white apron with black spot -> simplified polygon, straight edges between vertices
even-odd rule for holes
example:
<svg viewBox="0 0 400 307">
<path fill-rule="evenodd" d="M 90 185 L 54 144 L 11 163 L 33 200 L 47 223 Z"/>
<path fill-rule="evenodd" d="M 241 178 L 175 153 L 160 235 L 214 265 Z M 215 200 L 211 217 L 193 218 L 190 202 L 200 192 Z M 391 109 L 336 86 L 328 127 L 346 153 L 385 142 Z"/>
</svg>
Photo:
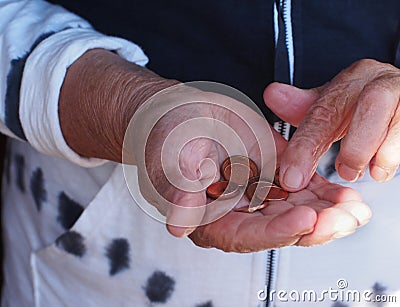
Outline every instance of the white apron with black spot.
<svg viewBox="0 0 400 307">
<path fill-rule="evenodd" d="M 322 306 L 400 306 L 400 277 L 399 270 L 400 248 L 400 228 L 397 220 L 400 215 L 398 195 L 400 176 L 385 184 L 376 184 L 368 180 L 350 185 L 359 190 L 374 212 L 373 221 L 353 235 L 322 247 L 281 249 L 275 266 L 269 266 L 265 252 L 243 255 L 196 248 L 189 239 L 177 239 L 169 235 L 162 224 L 143 213 L 130 197 L 119 165 L 109 163 L 93 168 L 83 168 L 64 160 L 42 155 L 35 150 L 85 165 L 93 163 L 79 156 L 68 147 L 62 135 L 58 120 L 58 96 L 66 68 L 85 51 L 92 48 L 104 48 L 113 50 L 128 60 L 144 66 L 148 60 L 138 46 L 121 39 L 108 37 L 93 30 L 86 21 L 44 1 L 24 1 L 6 0 L 0 2 L 1 55 L 3 67 L 0 71 L 0 130 L 7 135 L 27 140 L 30 144 L 11 141 L 5 171 L 3 190 L 4 279 L 5 283 L 2 300 L 3 306 L 166 306 L 226 307 L 261 306 L 266 302 L 258 299 L 259 291 L 263 291 L 267 271 L 277 273 L 275 286 L 270 289 L 275 292 L 308 290 L 321 291 L 336 287 L 338 279 L 347 281 L 349 290 L 371 290 L 376 295 L 398 293 L 397 301 L 393 303 L 333 301 L 328 300 L 311 303 Z M 293 302 L 287 296 L 268 304 L 278 306 L 311 306 L 310 302 Z M 289 72 L 294 70 L 293 53 L 296 48 L 287 48 Z M 286 14 L 290 13 L 290 1 L 279 1 Z M 291 32 L 291 24 L 283 21 L 285 32 Z"/>
<path fill-rule="evenodd" d="M 168 234 L 164 225 L 146 214 L 135 204 L 126 187 L 121 166 L 113 163 L 90 169 L 82 168 L 65 161 L 48 157 L 38 153 L 25 143 L 12 140 L 5 169 L 3 219 L 5 246 L 5 285 L 2 306 L 215 306 L 261 306 L 265 303 L 258 294 L 264 287 L 267 264 L 264 252 L 243 255 L 196 247 L 189 239 L 177 239 Z M 367 180 L 352 185 L 361 192 L 374 211 L 374 219 L 353 235 L 323 246 L 311 248 L 282 248 L 280 254 L 275 291 L 293 291 L 314 290 L 318 293 L 336 287 L 338 279 L 346 279 L 349 290 L 369 290 L 376 294 L 400 295 L 399 256 L 400 227 L 397 221 L 400 211 L 399 201 L 394 196 L 400 182 L 400 175 L 390 182 L 378 185 Z M 321 306 L 398 306 L 399 298 L 396 303 L 370 305 L 365 302 L 337 302 L 326 300 L 312 303 Z M 273 306 L 310 306 L 310 302 L 293 302 L 286 298 L 279 300 L 275 294 Z"/>
<path fill-rule="evenodd" d="M 257 291 L 263 287 L 265 258 L 263 253 L 242 255 L 222 252 L 218 250 L 197 248 L 189 239 L 177 239 L 168 234 L 164 225 L 144 213 L 134 202 L 126 186 L 121 165 L 110 163 L 94 169 L 81 168 L 65 161 L 47 157 L 36 152 L 28 145 L 14 140 L 11 145 L 4 187 L 7 191 L 3 209 L 5 236 L 5 277 L 7 282 L 3 299 L 3 306 L 148 306 L 168 306 L 258 306 Z"/>
</svg>

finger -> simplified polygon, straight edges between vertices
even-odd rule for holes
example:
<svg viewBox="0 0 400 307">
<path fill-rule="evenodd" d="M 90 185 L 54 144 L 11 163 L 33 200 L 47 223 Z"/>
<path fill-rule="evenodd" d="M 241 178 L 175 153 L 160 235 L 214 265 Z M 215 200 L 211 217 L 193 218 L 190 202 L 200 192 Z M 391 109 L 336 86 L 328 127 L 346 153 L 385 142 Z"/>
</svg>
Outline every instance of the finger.
<svg viewBox="0 0 400 307">
<path fill-rule="evenodd" d="M 233 212 L 227 215 L 211 224 L 199 227 L 189 236 L 195 244 L 202 247 L 214 247 L 229 252 L 253 252 L 273 248 L 295 244 L 305 233 L 309 233 L 313 231 L 317 216 L 314 210 L 305 206 L 289 207 L 287 210 L 274 216 L 265 216 L 260 213 L 254 213 L 250 214 Z"/>
<path fill-rule="evenodd" d="M 371 218 L 372 214 L 371 209 L 365 204 L 361 202 L 357 201 L 346 201 L 348 202 L 343 202 L 336 205 L 334 207 L 339 208 L 346 211 L 352 215 L 357 221 L 357 226 L 362 226 L 368 223 Z"/>
<path fill-rule="evenodd" d="M 288 210 L 283 214 L 281 214 L 274 218 L 265 230 L 264 235 L 269 238 L 270 242 L 266 242 L 265 248 L 273 248 L 297 244 L 303 235 L 308 234 L 313 232 L 317 219 L 317 215 L 314 209 L 307 206 L 294 206 L 292 209 Z"/>
<path fill-rule="evenodd" d="M 333 206 L 345 210 L 354 216 L 358 222 L 358 226 L 366 224 L 369 220 L 371 216 L 371 210 L 367 205 L 363 203 L 360 193 L 354 189 L 337 184 L 333 184 L 329 182 L 324 178 L 316 174 L 315 174 L 306 189 L 292 194 L 290 195 L 298 195 L 304 191 L 308 191 L 314 195 L 315 199 L 310 198 L 310 199 L 305 198 L 303 201 L 299 201 L 299 203 L 304 204 L 308 201 L 309 205 L 318 211 L 318 212 L 327 207 L 332 207 L 332 203 L 337 205 Z M 291 202 L 297 205 L 296 198 L 290 198 Z"/>
<path fill-rule="evenodd" d="M 392 120 L 386 138 L 373 159 L 370 164 L 370 173 L 373 178 L 378 181 L 386 181 L 392 178 L 395 174 L 398 167 L 400 163 L 400 116 L 397 114 Z"/>
<path fill-rule="evenodd" d="M 281 185 L 288 191 L 297 191 L 307 186 L 308 183 L 315 171 L 319 158 L 327 151 L 334 141 L 341 137 L 347 127 L 354 103 L 355 89 L 347 88 L 349 92 L 345 93 L 338 79 L 336 84 L 328 84 L 321 94 L 322 96 L 312 105 L 290 141 L 281 159 L 280 176 Z"/>
<path fill-rule="evenodd" d="M 176 182 L 176 186 L 171 183 L 171 187 L 167 197 L 171 201 L 168 208 L 167 217 L 167 229 L 173 235 L 179 237 L 186 236 L 193 232 L 197 226 L 201 224 L 206 210 L 206 198 L 205 187 L 219 179 L 219 173 L 216 167 L 216 162 L 217 158 L 214 154 L 210 154 L 207 158 L 199 157 L 188 154 L 192 148 L 196 148 L 197 154 L 200 150 L 196 147 L 184 147 L 179 165 L 181 180 Z"/>
<path fill-rule="evenodd" d="M 178 191 L 176 191 L 173 198 L 172 205 L 170 205 L 167 216 L 167 230 L 173 235 L 177 237 L 181 237 L 186 236 L 193 232 L 197 226 L 201 224 L 205 211 L 206 197 L 204 192 L 189 193 Z"/>
<path fill-rule="evenodd" d="M 391 121 L 398 103 L 398 95 L 393 91 L 381 85 L 378 80 L 370 85 L 365 87 L 359 96 L 357 104 L 347 132 L 341 143 L 340 151 L 336 161 L 336 165 L 338 173 L 343 179 L 350 181 L 355 181 L 361 177 L 370 161 L 375 154 L 385 138 L 388 132 L 388 127 Z"/>
<path fill-rule="evenodd" d="M 263 97 L 266 104 L 271 110 L 271 111 L 284 120 L 297 127 L 306 114 L 309 108 L 319 96 L 318 89 L 311 89 L 307 90 L 298 88 L 290 85 L 279 83 L 272 83 L 265 89 Z"/>
<path fill-rule="evenodd" d="M 352 201 L 356 201 L 361 202 L 362 200 L 360 193 L 354 189 L 337 184 L 332 183 L 315 173 L 310 182 L 308 186 L 307 185 L 307 190 L 309 190 L 321 200 L 324 200 L 333 203 L 339 203 Z"/>
<path fill-rule="evenodd" d="M 339 207 L 331 207 L 318 212 L 318 218 L 313 232 L 305 235 L 298 241 L 297 245 L 302 246 L 307 246 L 318 245 L 326 243 L 335 239 L 343 237 L 353 233 L 358 225 L 358 221 L 352 214 L 345 210 Z"/>
</svg>

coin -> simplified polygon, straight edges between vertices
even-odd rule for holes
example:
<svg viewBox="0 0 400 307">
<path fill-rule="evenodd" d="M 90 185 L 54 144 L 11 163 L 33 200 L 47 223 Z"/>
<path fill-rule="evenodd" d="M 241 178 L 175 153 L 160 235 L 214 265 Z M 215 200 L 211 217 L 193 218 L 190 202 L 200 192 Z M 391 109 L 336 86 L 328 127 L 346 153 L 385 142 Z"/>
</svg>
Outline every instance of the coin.
<svg viewBox="0 0 400 307">
<path fill-rule="evenodd" d="M 264 208 L 269 205 L 269 201 L 280 200 L 286 200 L 290 194 L 280 187 L 279 178 L 279 167 L 276 169 L 273 182 L 269 180 L 260 178 L 259 175 L 258 168 L 255 162 L 249 158 L 244 156 L 237 155 L 226 158 L 221 165 L 221 171 L 222 175 L 225 180 L 211 184 L 206 190 L 208 197 L 215 199 L 224 200 L 236 197 L 245 187 L 245 193 L 251 204 L 251 205 L 233 209 L 233 211 L 251 213 Z"/>
<path fill-rule="evenodd" d="M 249 158 L 244 156 L 237 155 L 226 158 L 223 162 L 221 166 L 221 173 L 225 180 L 229 180 L 239 185 L 245 185 L 246 181 L 250 178 L 258 175 L 258 168 L 255 162 Z"/>
<path fill-rule="evenodd" d="M 283 200 L 287 200 L 289 194 L 285 189 L 284 191 L 281 187 L 274 185 L 273 184 L 270 188 L 266 197 L 264 200 L 265 201 Z"/>
<path fill-rule="evenodd" d="M 277 169 L 275 171 L 274 180 L 274 184 L 275 184 L 280 187 L 281 187 L 281 185 L 279 179 L 279 175 L 280 169 L 278 166 Z"/>
<path fill-rule="evenodd" d="M 272 183 L 267 181 L 260 180 L 258 181 L 254 181 L 247 186 L 246 191 L 246 195 L 250 201 L 255 197 L 258 201 L 264 202 L 276 200 L 286 200 L 289 196 L 288 192 L 284 190 L 278 186 Z"/>
<path fill-rule="evenodd" d="M 258 179 L 254 181 L 247 186 L 245 193 L 247 197 L 249 200 L 250 201 L 251 201 L 253 197 L 258 184 Z"/>
<path fill-rule="evenodd" d="M 223 200 L 233 198 L 238 195 L 239 191 L 239 189 L 238 185 L 228 181 L 220 181 L 214 183 L 209 186 L 208 187 L 206 191 L 208 197 L 215 199 Z"/>
<path fill-rule="evenodd" d="M 256 211 L 261 210 L 268 206 L 269 201 L 280 200 L 286 200 L 288 196 L 288 192 L 284 190 L 276 185 L 267 181 L 257 181 L 257 177 L 249 179 L 250 184 L 246 187 L 246 195 L 251 202 L 252 200 L 252 207 L 250 205 L 238 208 L 234 208 L 233 211 L 238 212 L 251 213 Z"/>
<path fill-rule="evenodd" d="M 264 209 L 268 204 L 268 202 L 264 202 L 257 206 L 251 206 L 253 207 L 248 206 L 245 206 L 237 208 L 234 208 L 233 211 L 238 212 L 251 213 L 260 210 Z"/>
<path fill-rule="evenodd" d="M 255 176 L 248 179 L 247 187 L 248 186 L 254 183 L 259 181 L 260 179 L 260 177 L 259 176 Z"/>
</svg>

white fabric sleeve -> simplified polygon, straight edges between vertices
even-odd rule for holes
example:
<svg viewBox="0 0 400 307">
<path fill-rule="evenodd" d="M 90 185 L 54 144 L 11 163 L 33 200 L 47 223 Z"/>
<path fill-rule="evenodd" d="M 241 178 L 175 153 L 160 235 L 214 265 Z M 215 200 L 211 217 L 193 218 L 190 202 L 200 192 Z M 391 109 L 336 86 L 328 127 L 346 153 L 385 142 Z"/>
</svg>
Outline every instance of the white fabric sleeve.
<svg viewBox="0 0 400 307">
<path fill-rule="evenodd" d="M 61 130 L 58 114 L 58 100 L 61 87 L 68 67 L 84 53 L 89 49 L 102 48 L 115 51 L 122 57 L 139 65 L 147 64 L 147 58 L 139 47 L 133 43 L 119 38 L 107 36 L 97 32 L 86 21 L 62 8 L 40 0 L 25 1 L 0 1 L 0 60 L 3 68 L 0 72 L 0 131 L 10 136 L 26 140 L 37 150 L 45 154 L 66 159 L 84 167 L 98 166 L 104 160 L 81 157 L 70 148 L 66 143 Z"/>
</svg>

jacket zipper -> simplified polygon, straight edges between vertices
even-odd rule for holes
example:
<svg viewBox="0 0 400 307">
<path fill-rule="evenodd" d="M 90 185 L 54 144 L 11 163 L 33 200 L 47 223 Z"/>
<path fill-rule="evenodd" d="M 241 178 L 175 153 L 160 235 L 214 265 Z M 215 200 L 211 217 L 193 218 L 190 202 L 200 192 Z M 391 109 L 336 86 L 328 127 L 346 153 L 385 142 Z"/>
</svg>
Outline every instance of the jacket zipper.
<svg viewBox="0 0 400 307">
<path fill-rule="evenodd" d="M 283 17 L 285 28 L 285 38 L 286 46 L 288 54 L 289 70 L 289 76 L 290 80 L 289 81 L 291 85 L 293 84 L 294 70 L 294 51 L 293 34 L 292 29 L 291 6 L 291 0 L 281 0 L 280 2 L 283 13 Z"/>
<path fill-rule="evenodd" d="M 271 301 L 271 291 L 276 289 L 276 284 L 277 270 L 279 258 L 279 250 L 277 249 L 273 249 L 266 252 L 266 269 L 265 292 L 266 296 L 265 307 L 272 307 L 273 305 L 273 301 Z"/>
<path fill-rule="evenodd" d="M 289 80 L 286 81 L 290 84 L 293 84 L 294 72 L 294 52 L 293 33 L 292 29 L 291 8 L 291 0 L 280 0 L 274 2 L 274 22 L 275 42 L 276 46 L 278 40 L 279 32 L 283 30 L 285 31 L 285 44 L 288 56 L 289 76 Z M 274 129 L 278 131 L 285 139 L 289 140 L 290 130 L 290 125 L 286 122 L 282 121 L 274 122 Z M 279 12 L 282 12 L 283 23 L 284 25 L 284 29 L 279 29 L 279 25 L 278 18 L 280 19 Z"/>
<path fill-rule="evenodd" d="M 289 73 L 289 83 L 293 85 L 294 69 L 294 50 L 292 26 L 291 13 L 291 0 L 279 0 L 279 4 L 275 3 L 274 7 L 275 43 L 277 43 L 279 32 L 281 30 L 285 30 L 285 42 L 288 55 Z M 275 249 L 266 252 L 266 278 L 265 282 L 266 296 L 265 307 L 272 307 L 273 303 L 270 296 L 272 290 L 275 290 L 276 284 L 279 256 L 279 250 Z M 279 121 L 274 124 L 274 128 L 286 139 L 289 140 L 290 124 L 283 121 Z M 279 5 L 279 11 L 281 11 L 283 16 L 284 29 L 279 29 L 277 17 L 279 19 L 277 5 Z"/>
</svg>

